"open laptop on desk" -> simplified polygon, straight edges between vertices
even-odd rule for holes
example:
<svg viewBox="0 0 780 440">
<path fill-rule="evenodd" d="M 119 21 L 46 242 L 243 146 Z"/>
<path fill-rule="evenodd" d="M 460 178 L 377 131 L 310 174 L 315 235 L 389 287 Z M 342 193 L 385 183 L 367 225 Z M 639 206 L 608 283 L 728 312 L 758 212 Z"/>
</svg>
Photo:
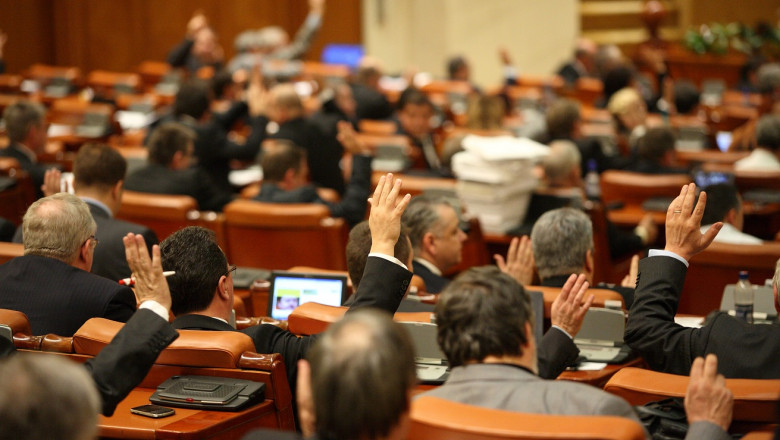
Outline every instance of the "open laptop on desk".
<svg viewBox="0 0 780 440">
<path fill-rule="evenodd" d="M 432 323 L 410 322 L 401 322 L 400 324 L 409 332 L 415 349 L 415 359 L 418 379 L 421 383 L 428 384 L 441 384 L 445 382 L 449 375 L 449 365 L 444 355 L 439 348 L 436 335 L 437 333 L 437 325 Z"/>
<path fill-rule="evenodd" d="M 586 314 L 581 328 L 574 341 L 580 351 L 580 356 L 591 362 L 604 362 L 614 364 L 622 363 L 629 359 L 632 350 L 623 342 L 623 336 L 625 329 L 625 317 L 622 310 L 616 310 L 591 307 Z"/>
<path fill-rule="evenodd" d="M 287 272 L 283 271 L 272 271 L 270 279 L 269 297 L 267 315 L 278 320 L 287 320 L 288 316 L 296 307 L 309 302 L 313 302 L 333 306 L 341 306 L 346 299 L 347 295 L 347 281 L 346 276 L 340 275 Z"/>
</svg>

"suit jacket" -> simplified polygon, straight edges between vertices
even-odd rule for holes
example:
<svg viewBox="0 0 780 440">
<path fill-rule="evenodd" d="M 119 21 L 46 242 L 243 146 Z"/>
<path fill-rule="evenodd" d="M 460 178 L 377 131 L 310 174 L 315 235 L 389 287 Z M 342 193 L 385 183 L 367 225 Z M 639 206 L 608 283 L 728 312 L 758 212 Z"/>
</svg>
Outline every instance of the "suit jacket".
<svg viewBox="0 0 780 440">
<path fill-rule="evenodd" d="M 354 98 L 356 102 L 356 108 L 355 112 L 358 120 L 367 119 L 381 120 L 391 118 L 393 114 L 393 107 L 384 95 L 378 91 L 363 84 L 352 84 L 351 86 Z"/>
<path fill-rule="evenodd" d="M 749 325 L 721 311 L 711 315 L 702 328 L 689 328 L 678 325 L 674 321 L 687 268 L 680 260 L 665 256 L 654 256 L 640 260 L 638 280 L 634 304 L 630 309 L 624 339 L 627 344 L 639 352 L 653 370 L 682 375 L 688 375 L 694 358 L 711 353 L 718 355 L 718 371 L 728 378 L 780 379 L 778 364 L 780 357 L 780 325 Z"/>
<path fill-rule="evenodd" d="M 423 280 L 425 282 L 426 292 L 432 294 L 438 294 L 449 284 L 450 280 L 432 272 L 429 268 L 415 260 L 413 262 L 413 270 L 414 274 L 420 276 Z"/>
<path fill-rule="evenodd" d="M 191 196 L 197 201 L 199 209 L 206 210 L 221 211 L 224 206 L 232 200 L 232 195 L 227 192 L 221 191 L 213 183 L 209 176 L 200 168 L 190 168 L 179 170 L 174 170 L 160 164 L 149 164 L 144 167 L 133 172 L 125 181 L 125 188 L 132 191 L 144 192 L 158 194 L 183 195 Z"/>
<path fill-rule="evenodd" d="M 30 157 L 22 151 L 17 143 L 13 143 L 5 148 L 0 148 L 0 157 L 7 157 L 16 159 L 22 168 L 24 170 L 29 174 L 32 180 L 38 197 L 42 197 L 41 187 L 44 180 L 45 171 L 52 167 L 36 162 L 32 161 Z"/>
<path fill-rule="evenodd" d="M 221 69 L 222 63 L 218 62 L 211 64 L 203 64 L 200 59 L 192 54 L 192 48 L 194 44 L 194 39 L 186 38 L 175 46 L 167 55 L 166 60 L 172 67 L 182 67 L 186 69 L 188 73 L 193 74 L 197 72 L 197 70 L 208 65 L 213 67 L 215 72 Z"/>
<path fill-rule="evenodd" d="M 102 415 L 111 416 L 117 404 L 126 397 L 129 392 L 142 381 L 162 350 L 178 337 L 178 333 L 173 329 L 169 323 L 150 310 L 140 309 L 128 321 L 107 346 L 102 349 L 94 358 L 87 360 L 84 364 L 95 382 L 102 401 Z M 0 358 L 16 352 L 12 342 L 0 337 Z"/>
<path fill-rule="evenodd" d="M 445 384 L 423 394 L 466 404 L 490 408 L 528 413 L 558 415 L 583 415 L 623 417 L 641 423 L 633 409 L 625 400 L 594 387 L 570 381 L 545 380 L 518 366 L 503 364 L 473 364 L 454 368 Z M 703 438 L 723 440 L 731 438 L 722 429 L 708 422 L 698 422 L 690 426 L 686 439 L 699 439 Z"/>
<path fill-rule="evenodd" d="M 394 263 L 379 257 L 369 257 L 367 261 L 364 276 L 356 293 L 356 299 L 349 311 L 365 307 L 374 307 L 391 313 L 395 312 L 408 287 L 412 275 L 409 271 Z M 287 331 L 272 325 L 258 325 L 240 331 L 252 337 L 257 353 L 280 353 L 284 360 L 289 383 L 295 397 L 297 371 L 297 361 L 304 358 L 306 352 L 316 339 L 317 335 L 298 337 Z M 177 317 L 173 323 L 173 328 L 184 329 L 228 331 L 237 331 L 228 324 L 218 319 L 203 315 L 191 314 Z"/>
<path fill-rule="evenodd" d="M 115 282 L 71 266 L 56 259 L 34 255 L 26 255 L 12 260 L 0 266 L 0 307 L 20 311 L 28 315 L 33 335 L 42 335 L 52 333 L 62 336 L 72 336 L 80 326 L 90 318 L 101 317 L 125 323 L 132 315 L 136 308 L 136 299 L 132 290 Z"/>
<path fill-rule="evenodd" d="M 367 206 L 367 199 L 370 193 L 371 179 L 371 157 L 362 155 L 353 155 L 353 162 L 352 175 L 341 201 L 335 203 L 326 201 L 320 198 L 314 186 L 308 185 L 289 191 L 284 190 L 275 183 L 271 182 L 263 182 L 260 193 L 255 197 L 257 201 L 279 203 L 316 203 L 326 205 L 329 209 L 332 217 L 345 218 L 350 225 L 355 225 L 364 219 Z"/>
<path fill-rule="evenodd" d="M 85 200 L 97 225 L 96 236 L 99 242 L 94 252 L 93 264 L 90 272 L 115 281 L 131 276 L 131 271 L 126 260 L 124 244 L 122 238 L 130 232 L 142 235 L 150 251 L 152 246 L 158 243 L 156 235 L 152 230 L 144 226 L 113 218 L 105 209 L 89 200 Z M 23 243 L 23 230 L 20 226 L 16 231 L 13 241 L 17 243 Z"/>
</svg>

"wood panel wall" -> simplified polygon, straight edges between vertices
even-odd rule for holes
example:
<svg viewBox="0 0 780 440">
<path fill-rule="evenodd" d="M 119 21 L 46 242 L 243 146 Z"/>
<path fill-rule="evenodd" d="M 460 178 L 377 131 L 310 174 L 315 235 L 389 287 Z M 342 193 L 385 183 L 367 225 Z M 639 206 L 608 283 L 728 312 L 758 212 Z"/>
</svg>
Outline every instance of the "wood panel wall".
<svg viewBox="0 0 780 440">
<path fill-rule="evenodd" d="M 164 60 L 168 51 L 183 38 L 188 20 L 199 9 L 206 14 L 218 34 L 228 60 L 234 55 L 233 40 L 240 31 L 278 24 L 293 35 L 304 20 L 308 11 L 307 0 L 44 0 L 0 0 L 0 27 L 8 36 L 5 58 L 10 72 L 20 72 L 34 62 L 78 66 L 85 72 L 97 69 L 132 71 L 143 60 Z M 360 21 L 361 0 L 329 0 L 321 30 L 306 58 L 318 60 L 323 45 L 334 42 L 359 44 L 362 40 Z"/>
</svg>

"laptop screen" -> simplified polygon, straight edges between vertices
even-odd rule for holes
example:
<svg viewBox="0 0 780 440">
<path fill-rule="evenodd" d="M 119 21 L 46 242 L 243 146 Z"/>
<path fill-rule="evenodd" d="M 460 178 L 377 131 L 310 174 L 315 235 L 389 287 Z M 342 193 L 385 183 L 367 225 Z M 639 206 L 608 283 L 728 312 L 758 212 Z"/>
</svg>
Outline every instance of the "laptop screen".
<svg viewBox="0 0 780 440">
<path fill-rule="evenodd" d="M 347 292 L 347 283 L 346 276 L 325 274 L 301 273 L 274 271 L 271 275 L 267 315 L 278 320 L 286 320 L 291 312 L 300 305 L 311 302 L 340 307 L 346 298 Z"/>
</svg>

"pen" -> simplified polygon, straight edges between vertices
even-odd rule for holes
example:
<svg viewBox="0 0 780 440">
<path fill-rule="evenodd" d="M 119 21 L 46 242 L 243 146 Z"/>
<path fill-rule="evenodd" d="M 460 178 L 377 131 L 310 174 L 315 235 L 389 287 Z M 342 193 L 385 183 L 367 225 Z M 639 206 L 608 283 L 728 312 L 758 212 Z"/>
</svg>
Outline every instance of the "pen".
<svg viewBox="0 0 780 440">
<path fill-rule="evenodd" d="M 118 281 L 119 285 L 133 286 L 135 282 L 135 278 L 125 278 Z M 164 271 L 163 273 L 164 277 L 168 277 L 174 275 L 175 275 L 176 271 Z"/>
</svg>

